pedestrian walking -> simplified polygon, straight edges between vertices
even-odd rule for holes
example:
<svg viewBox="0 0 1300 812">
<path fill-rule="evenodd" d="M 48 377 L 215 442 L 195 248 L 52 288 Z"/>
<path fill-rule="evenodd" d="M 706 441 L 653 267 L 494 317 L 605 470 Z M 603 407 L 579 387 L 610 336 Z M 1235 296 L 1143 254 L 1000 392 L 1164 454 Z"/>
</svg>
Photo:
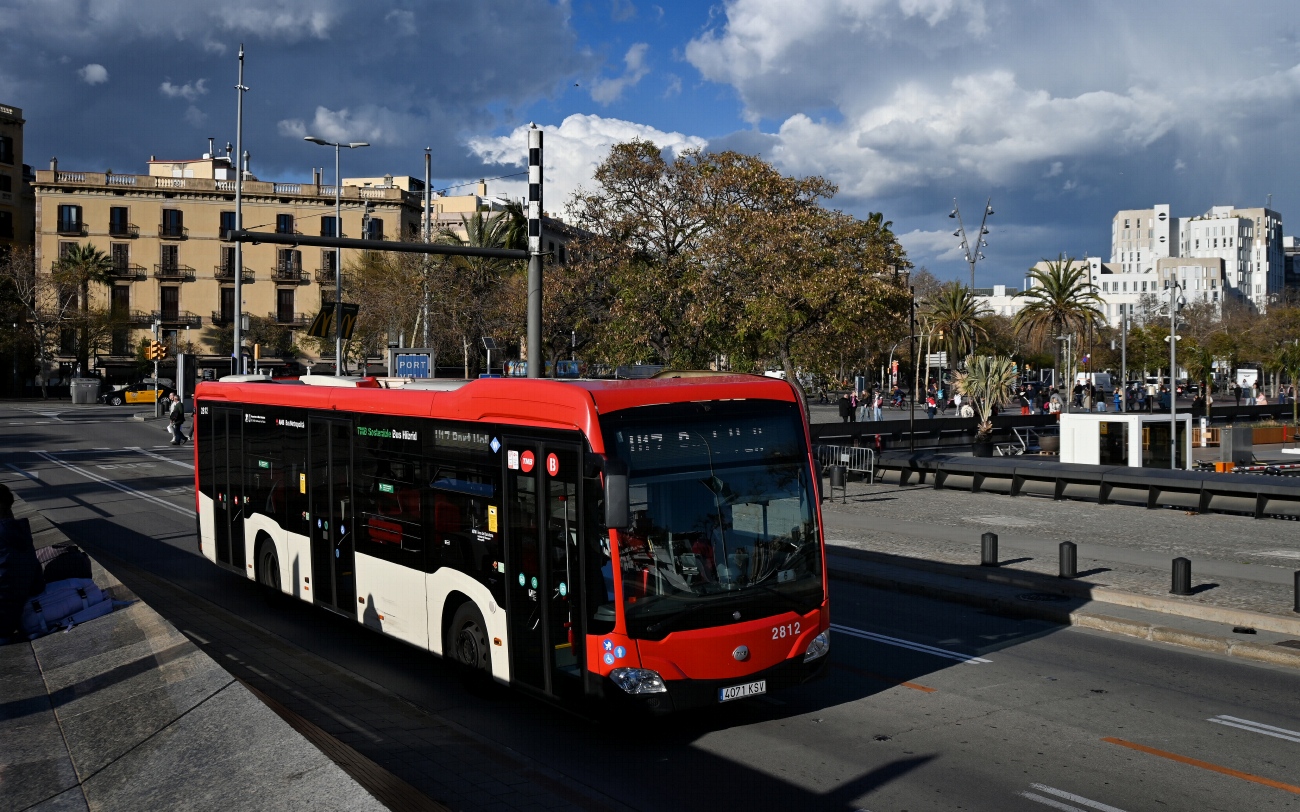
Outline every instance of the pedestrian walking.
<svg viewBox="0 0 1300 812">
<path fill-rule="evenodd" d="M 184 406 L 177 393 L 173 392 L 170 397 L 171 403 L 168 418 L 168 432 L 172 436 L 171 445 L 180 445 L 186 442 L 189 438 L 184 435 L 182 428 L 185 418 Z"/>
<path fill-rule="evenodd" d="M 937 406 L 934 395 L 932 393 L 927 396 L 926 403 L 926 410 L 928 418 L 932 419 L 936 416 Z"/>
<path fill-rule="evenodd" d="M 847 394 L 842 394 L 837 402 L 839 416 L 844 424 L 849 422 L 852 407 L 849 398 Z"/>
<path fill-rule="evenodd" d="M 884 396 L 882 390 L 876 389 L 873 395 L 873 402 L 874 420 L 878 422 L 883 420 L 883 414 Z"/>
</svg>

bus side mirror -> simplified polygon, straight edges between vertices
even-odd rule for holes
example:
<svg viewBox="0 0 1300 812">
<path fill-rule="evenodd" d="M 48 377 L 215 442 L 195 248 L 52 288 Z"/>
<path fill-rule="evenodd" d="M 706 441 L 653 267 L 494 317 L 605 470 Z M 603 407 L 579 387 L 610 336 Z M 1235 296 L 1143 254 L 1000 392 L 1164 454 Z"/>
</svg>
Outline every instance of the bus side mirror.
<svg viewBox="0 0 1300 812">
<path fill-rule="evenodd" d="M 631 523 L 629 505 L 629 486 L 626 466 L 616 461 L 608 461 L 605 466 L 604 485 L 605 527 L 615 529 L 627 528 Z"/>
</svg>

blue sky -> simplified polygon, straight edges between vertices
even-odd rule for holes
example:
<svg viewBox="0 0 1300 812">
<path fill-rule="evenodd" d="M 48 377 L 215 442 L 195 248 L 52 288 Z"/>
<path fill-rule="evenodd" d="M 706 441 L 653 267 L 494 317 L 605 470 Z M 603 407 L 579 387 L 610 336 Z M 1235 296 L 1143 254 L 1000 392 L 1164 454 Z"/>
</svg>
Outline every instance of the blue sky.
<svg viewBox="0 0 1300 812">
<path fill-rule="evenodd" d="M 147 159 L 196 157 L 211 137 L 234 142 L 236 52 L 241 41 L 247 50 L 245 142 L 260 178 L 301 181 L 334 156 L 301 140 L 304 133 L 372 142 L 373 147 L 344 155 L 344 175 L 421 174 L 423 149 L 432 147 L 435 180 L 442 187 L 521 171 L 529 121 L 547 130 L 547 209 L 558 213 L 614 142 L 640 136 L 671 150 L 692 146 L 760 153 L 787 174 L 823 174 L 841 188 L 832 205 L 858 215 L 884 211 L 913 260 L 944 278 L 968 278 L 947 214 L 955 196 L 969 220 L 991 195 L 995 211 L 977 284 L 1017 284 L 1034 260 L 1059 253 L 1108 256 L 1110 218 L 1116 210 L 1169 202 L 1177 215 L 1199 214 L 1214 205 L 1262 206 L 1270 193 L 1285 222 L 1300 219 L 1294 134 L 1300 122 L 1300 34 L 1292 2 L 1258 0 L 1239 3 L 1018 0 L 727 0 L 714 5 L 633 0 L 483 0 L 470 4 L 440 0 L 228 0 L 219 4 L 169 0 L 0 0 L 0 101 L 22 107 L 28 120 L 26 162 L 42 169 L 56 155 L 62 168 L 144 173 Z M 490 181 L 492 193 L 520 194 L 519 178 Z"/>
</svg>

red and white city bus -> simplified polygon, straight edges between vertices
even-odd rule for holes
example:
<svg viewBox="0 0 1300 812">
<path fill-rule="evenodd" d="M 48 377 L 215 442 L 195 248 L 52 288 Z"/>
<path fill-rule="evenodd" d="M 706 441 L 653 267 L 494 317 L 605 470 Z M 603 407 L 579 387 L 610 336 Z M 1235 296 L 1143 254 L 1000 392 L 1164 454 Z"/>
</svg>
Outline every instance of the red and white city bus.
<svg viewBox="0 0 1300 812">
<path fill-rule="evenodd" d="M 629 700 L 657 712 L 730 701 L 805 682 L 825 672 L 830 627 L 817 481 L 802 402 L 788 383 L 768 377 L 727 375 L 633 381 L 496 379 L 421 382 L 390 390 L 370 380 L 306 376 L 298 382 L 225 381 L 199 384 L 195 398 L 196 485 L 201 553 L 222 567 L 508 683 L 558 699 L 599 696 Z"/>
</svg>

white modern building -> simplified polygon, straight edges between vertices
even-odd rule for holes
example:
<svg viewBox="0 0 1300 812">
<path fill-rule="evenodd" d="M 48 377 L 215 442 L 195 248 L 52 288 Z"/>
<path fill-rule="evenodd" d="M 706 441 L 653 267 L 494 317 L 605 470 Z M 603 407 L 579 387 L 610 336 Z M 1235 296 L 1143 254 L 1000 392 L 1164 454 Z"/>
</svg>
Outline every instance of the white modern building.
<svg viewBox="0 0 1300 812">
<path fill-rule="evenodd" d="M 1119 211 L 1113 219 L 1111 261 L 1123 273 L 1160 273 L 1161 262 L 1175 258 L 1193 260 L 1222 260 L 1222 275 L 1215 280 L 1213 266 L 1190 263 L 1162 266 L 1179 268 L 1160 277 L 1162 283 L 1184 272 L 1198 274 L 1207 285 L 1218 283 L 1218 302 L 1228 295 L 1237 295 L 1263 312 L 1274 297 L 1282 292 L 1285 282 L 1285 262 L 1283 252 L 1281 215 L 1267 207 L 1236 209 L 1232 206 L 1215 206 L 1202 215 L 1180 218 L 1172 216 L 1166 203 L 1148 209 Z M 1213 288 L 1207 287 L 1205 301 L 1215 300 Z"/>
</svg>

